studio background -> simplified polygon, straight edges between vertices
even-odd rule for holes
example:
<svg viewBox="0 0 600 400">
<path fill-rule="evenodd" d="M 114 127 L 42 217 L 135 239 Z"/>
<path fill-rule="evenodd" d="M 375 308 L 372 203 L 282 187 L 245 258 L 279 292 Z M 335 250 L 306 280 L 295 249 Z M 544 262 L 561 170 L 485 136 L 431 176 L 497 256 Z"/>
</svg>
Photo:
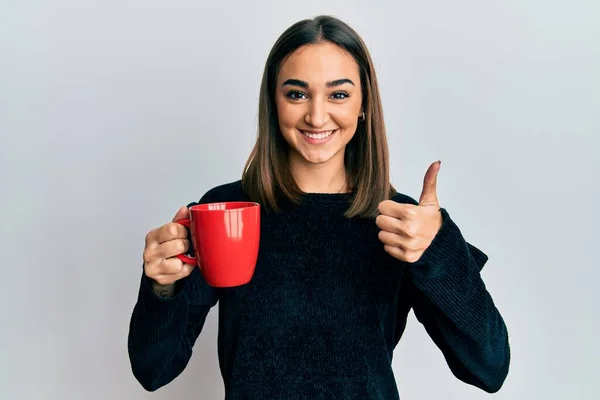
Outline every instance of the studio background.
<svg viewBox="0 0 600 400">
<path fill-rule="evenodd" d="M 595 400 L 599 366 L 598 260 L 600 113 L 600 5 L 593 1 L 388 1 L 218 2 L 179 0 L 168 1 L 0 0 L 0 233 L 1 261 L 0 398 L 8 400 L 67 399 L 222 399 L 224 393 L 216 355 L 217 309 L 211 311 L 187 369 L 171 384 L 154 393 L 145 392 L 131 374 L 126 345 L 129 319 L 137 296 L 145 232 L 169 221 L 180 206 L 199 199 L 211 187 L 238 179 L 256 135 L 258 90 L 267 52 L 284 29 L 299 19 L 325 14 L 336 15 L 358 30 L 372 53 L 379 78 L 390 145 L 393 183 L 399 191 L 418 198 L 426 169 L 435 159 L 443 160 L 438 182 L 438 197 L 466 238 L 491 257 L 483 271 L 484 280 L 508 326 L 513 360 L 505 386 L 492 398 L 516 400 Z M 431 339 L 411 313 L 407 330 L 394 355 L 393 365 L 402 399 L 476 400 L 490 396 L 455 379 Z"/>
</svg>

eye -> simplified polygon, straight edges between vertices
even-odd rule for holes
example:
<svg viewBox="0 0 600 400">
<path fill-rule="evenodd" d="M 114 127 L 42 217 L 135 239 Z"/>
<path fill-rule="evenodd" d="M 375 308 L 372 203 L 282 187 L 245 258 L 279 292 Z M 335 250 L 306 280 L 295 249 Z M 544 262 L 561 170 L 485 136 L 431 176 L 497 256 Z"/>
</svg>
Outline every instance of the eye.
<svg viewBox="0 0 600 400">
<path fill-rule="evenodd" d="M 331 95 L 333 99 L 338 100 L 342 100 L 347 98 L 350 97 L 349 93 L 344 91 L 340 91 L 336 92 Z"/>
<path fill-rule="evenodd" d="M 306 97 L 305 93 L 295 90 L 290 90 L 285 96 L 293 100 L 298 100 L 302 99 Z"/>
</svg>

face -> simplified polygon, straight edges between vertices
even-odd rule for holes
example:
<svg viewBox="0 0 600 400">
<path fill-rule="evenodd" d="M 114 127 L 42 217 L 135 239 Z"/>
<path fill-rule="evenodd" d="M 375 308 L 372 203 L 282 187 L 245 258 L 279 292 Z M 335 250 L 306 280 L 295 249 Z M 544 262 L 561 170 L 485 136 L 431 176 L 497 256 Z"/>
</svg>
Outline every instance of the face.
<svg viewBox="0 0 600 400">
<path fill-rule="evenodd" d="M 362 100 L 361 85 L 358 65 L 350 55 L 339 47 L 329 43 L 306 45 L 290 55 L 281 66 L 276 85 L 276 103 L 280 129 L 282 134 L 290 148 L 290 162 L 306 164 L 343 164 L 345 147 L 355 134 L 361 110 Z"/>
</svg>

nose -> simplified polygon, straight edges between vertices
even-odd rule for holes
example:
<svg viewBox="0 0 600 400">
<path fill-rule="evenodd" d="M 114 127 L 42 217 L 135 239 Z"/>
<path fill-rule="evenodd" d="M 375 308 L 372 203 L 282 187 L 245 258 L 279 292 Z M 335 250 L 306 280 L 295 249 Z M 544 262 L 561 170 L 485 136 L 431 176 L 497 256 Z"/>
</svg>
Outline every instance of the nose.
<svg viewBox="0 0 600 400">
<path fill-rule="evenodd" d="M 319 128 L 324 126 L 328 123 L 329 119 L 329 115 L 324 101 L 320 99 L 313 99 L 309 104 L 307 112 L 305 116 L 305 122 L 316 128 Z"/>
</svg>

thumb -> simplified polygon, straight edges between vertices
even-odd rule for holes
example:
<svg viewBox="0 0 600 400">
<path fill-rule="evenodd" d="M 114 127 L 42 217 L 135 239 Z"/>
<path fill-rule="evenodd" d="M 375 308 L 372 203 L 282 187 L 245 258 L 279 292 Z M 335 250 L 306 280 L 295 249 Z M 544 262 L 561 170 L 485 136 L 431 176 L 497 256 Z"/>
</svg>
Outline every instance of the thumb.
<svg viewBox="0 0 600 400">
<path fill-rule="evenodd" d="M 436 161 L 430 165 L 425 175 L 423 183 L 423 189 L 419 201 L 419 205 L 434 205 L 439 206 L 437 195 L 437 178 L 439 170 L 441 165 L 441 161 Z"/>
<path fill-rule="evenodd" d="M 172 222 L 174 222 L 181 219 L 190 217 L 189 216 L 189 210 L 187 206 L 182 206 L 177 212 L 173 218 Z"/>
</svg>

